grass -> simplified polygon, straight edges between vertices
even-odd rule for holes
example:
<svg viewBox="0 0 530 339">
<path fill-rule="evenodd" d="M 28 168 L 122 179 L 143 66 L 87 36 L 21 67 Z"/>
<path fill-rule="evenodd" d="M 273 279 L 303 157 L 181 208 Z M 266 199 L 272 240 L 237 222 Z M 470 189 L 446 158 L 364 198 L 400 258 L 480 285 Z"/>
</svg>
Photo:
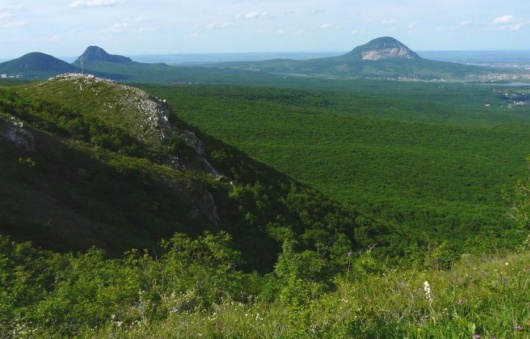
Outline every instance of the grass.
<svg viewBox="0 0 530 339">
<path fill-rule="evenodd" d="M 409 269 L 398 269 L 384 270 L 382 274 L 359 277 L 352 276 L 339 278 L 336 291 L 305 301 L 304 305 L 288 304 L 279 302 L 269 303 L 258 298 L 244 304 L 228 300 L 215 305 L 208 311 L 171 312 L 164 321 L 153 323 L 140 321 L 132 323 L 109 320 L 108 326 L 89 337 L 161 338 L 165 337 L 212 338 L 425 338 L 485 338 L 527 338 L 530 334 L 530 284 L 529 271 L 530 253 L 473 256 L 465 255 L 450 271 L 417 271 Z M 430 295 L 425 290 L 425 282 L 431 286 Z"/>
<path fill-rule="evenodd" d="M 391 229 L 393 254 L 400 253 L 407 265 L 364 251 L 347 254 L 353 248 L 339 232 L 355 232 L 355 240 L 362 243 L 362 231 L 375 231 L 361 221 L 352 224 L 349 215 L 312 191 L 288 189 L 294 182 L 270 178 L 278 174 L 252 162 L 229 160 L 239 154 L 230 148 L 217 148 L 212 161 L 243 176 L 255 178 L 244 186 L 216 185 L 222 204 L 220 209 L 234 225 L 234 240 L 245 244 L 246 254 L 239 259 L 227 238 L 210 235 L 194 240 L 182 235 L 173 237 L 174 246 L 160 257 L 134 250 L 112 261 L 95 249 L 79 254 L 42 252 L 1 237 L 0 278 L 0 336 L 12 337 L 161 338 L 173 337 L 244 338 L 503 338 L 530 336 L 530 253 L 495 253 L 492 246 L 498 239 L 515 245 L 524 233 L 503 225 L 499 189 L 515 182 L 519 162 L 523 166 L 528 137 L 527 120 L 518 120 L 526 111 L 482 110 L 480 97 L 466 102 L 461 96 L 453 108 L 466 116 L 458 127 L 458 115 L 441 102 L 443 95 L 438 93 L 434 104 L 415 99 L 409 90 L 407 98 L 331 94 L 320 92 L 231 87 L 187 87 L 158 89 L 169 96 L 178 113 L 241 149 L 347 201 L 367 201 L 381 220 L 395 218 L 397 229 Z M 167 233 L 166 224 L 178 220 L 191 233 L 196 217 L 182 218 L 190 208 L 179 193 L 168 189 L 166 183 L 191 184 L 196 180 L 145 159 L 129 157 L 74 141 L 52 139 L 50 133 L 38 132 L 40 152 L 22 159 L 14 148 L 1 144 L 5 188 L 0 190 L 17 201 L 1 202 L 3 223 L 11 210 L 22 210 L 21 200 L 46 200 L 48 204 L 35 204 L 54 217 L 66 210 L 47 198 L 52 193 L 73 208 L 117 227 L 126 227 L 128 217 L 135 226 L 159 227 Z M 286 235 L 282 254 L 273 253 L 269 275 L 239 271 L 240 261 L 257 252 L 273 252 L 270 236 L 293 233 L 299 229 L 307 230 L 296 239 L 316 243 L 315 248 L 292 248 Z M 424 227 L 445 242 L 414 244 Z M 24 179 L 26 191 L 16 191 L 9 178 Z M 245 235 L 257 219 L 264 231 Z M 483 254 L 454 254 L 455 247 Z M 498 222 L 489 231 L 483 220 Z M 98 112 L 97 101 L 84 109 Z M 124 238 L 108 235 L 109 239 L 123 244 Z M 62 213 L 65 222 L 78 216 Z M 102 235 L 101 229 L 94 228 L 93 235 Z M 504 124 L 513 117 L 517 124 Z M 471 93 L 484 94 L 482 87 Z M 133 227 L 123 232 L 132 235 Z"/>
</svg>

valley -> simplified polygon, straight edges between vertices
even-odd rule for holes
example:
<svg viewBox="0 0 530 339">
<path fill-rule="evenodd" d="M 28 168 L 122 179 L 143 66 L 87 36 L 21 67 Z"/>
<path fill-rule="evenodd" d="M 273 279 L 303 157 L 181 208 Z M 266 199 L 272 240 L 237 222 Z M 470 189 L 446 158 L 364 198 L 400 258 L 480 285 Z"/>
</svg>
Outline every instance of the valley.
<svg viewBox="0 0 530 339">
<path fill-rule="evenodd" d="M 143 63 L 90 46 L 72 65 L 47 55 L 34 54 L 0 64 L 0 125 L 0 306 L 0 337 L 200 337 L 222 338 L 467 337 L 523 337 L 530 332 L 528 297 L 528 242 L 530 126 L 528 72 L 424 59 L 394 38 L 381 37 L 344 54 L 311 59 L 246 60 L 183 66 Z M 21 67 L 32 68 L 22 79 L 10 78 L 9 74 L 21 74 Z"/>
</svg>

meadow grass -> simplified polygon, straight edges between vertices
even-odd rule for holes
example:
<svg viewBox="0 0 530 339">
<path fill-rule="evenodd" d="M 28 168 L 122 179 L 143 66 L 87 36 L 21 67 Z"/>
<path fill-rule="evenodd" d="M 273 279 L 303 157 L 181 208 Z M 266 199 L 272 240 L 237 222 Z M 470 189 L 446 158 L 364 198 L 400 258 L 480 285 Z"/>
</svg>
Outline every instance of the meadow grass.
<svg viewBox="0 0 530 339">
<path fill-rule="evenodd" d="M 157 322 L 141 321 L 126 323 L 112 320 L 107 327 L 85 335 L 89 337 L 144 338 L 385 338 L 527 338 L 530 334 L 530 263 L 530 253 L 513 254 L 463 255 L 450 271 L 421 271 L 405 268 L 383 269 L 381 274 L 364 274 L 354 269 L 348 274 L 336 279 L 336 289 L 331 292 L 313 296 L 311 299 L 292 302 L 277 301 L 269 302 L 258 297 L 245 303 L 226 300 L 214 305 L 208 310 L 192 310 L 171 312 L 166 319 Z"/>
</svg>

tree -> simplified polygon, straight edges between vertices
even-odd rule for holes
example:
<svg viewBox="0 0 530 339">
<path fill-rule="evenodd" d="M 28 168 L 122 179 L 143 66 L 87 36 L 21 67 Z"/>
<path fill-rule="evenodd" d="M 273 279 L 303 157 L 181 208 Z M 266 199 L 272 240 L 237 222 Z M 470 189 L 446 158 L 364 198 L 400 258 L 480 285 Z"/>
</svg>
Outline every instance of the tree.
<svg viewBox="0 0 530 339">
<path fill-rule="evenodd" d="M 525 240 L 522 245 L 524 249 L 530 249 L 530 180 L 530 176 L 529 178 L 518 181 L 514 187 L 512 195 L 508 198 L 511 200 L 512 206 L 508 213 L 509 218 L 515 221 L 524 232 L 529 232 Z M 526 159 L 530 162 L 530 156 Z"/>
</svg>

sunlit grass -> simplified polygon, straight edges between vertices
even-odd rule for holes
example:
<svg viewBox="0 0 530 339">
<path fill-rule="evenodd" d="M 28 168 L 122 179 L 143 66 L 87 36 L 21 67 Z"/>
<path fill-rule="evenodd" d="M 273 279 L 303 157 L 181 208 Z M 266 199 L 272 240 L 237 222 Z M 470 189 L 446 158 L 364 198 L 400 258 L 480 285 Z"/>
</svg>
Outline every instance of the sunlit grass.
<svg viewBox="0 0 530 339">
<path fill-rule="evenodd" d="M 530 281 L 530 253 L 518 254 L 470 256 L 466 255 L 449 271 L 420 271 L 409 269 L 397 269 L 386 270 L 380 275 L 369 275 L 358 278 L 354 276 L 338 278 L 336 290 L 305 301 L 303 305 L 267 301 L 257 298 L 245 303 L 227 300 L 213 306 L 207 310 L 191 310 L 187 312 L 174 312 L 161 321 L 144 323 L 138 322 L 128 324 L 112 321 L 105 328 L 95 332 L 92 337 L 163 338 L 201 338 L 360 338 L 479 338 L 525 338 L 530 336 L 530 293 L 528 289 Z M 425 288 L 425 281 L 432 287 L 429 294 Z"/>
</svg>

